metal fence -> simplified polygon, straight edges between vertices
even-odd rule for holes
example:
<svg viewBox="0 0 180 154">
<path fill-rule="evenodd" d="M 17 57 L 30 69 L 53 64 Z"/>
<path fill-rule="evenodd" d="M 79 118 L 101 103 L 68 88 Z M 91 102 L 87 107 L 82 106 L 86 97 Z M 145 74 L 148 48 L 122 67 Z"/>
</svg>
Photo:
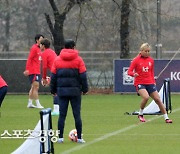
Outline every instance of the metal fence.
<svg viewBox="0 0 180 154">
<path fill-rule="evenodd" d="M 90 88 L 112 88 L 113 90 L 114 79 L 113 62 L 115 59 L 119 59 L 120 55 L 120 51 L 80 51 L 80 56 L 84 59 L 87 69 L 88 76 L 88 80 Z M 23 75 L 23 72 L 25 68 L 27 56 L 28 56 L 28 52 L 0 52 L 0 73 L 8 83 L 9 87 L 8 91 L 12 93 L 26 93 L 29 91 L 30 85 L 28 79 L 28 78 Z M 162 59 L 171 59 L 176 52 L 177 51 L 164 51 L 162 54 Z M 47 87 L 45 88 L 41 86 L 39 91 L 45 93 L 49 93 L 49 88 Z M 137 55 L 137 52 L 130 52 L 130 59 Z M 180 59 L 180 55 L 178 53 L 174 59 Z M 155 51 L 152 51 L 152 57 L 156 58 L 155 57 Z"/>
</svg>

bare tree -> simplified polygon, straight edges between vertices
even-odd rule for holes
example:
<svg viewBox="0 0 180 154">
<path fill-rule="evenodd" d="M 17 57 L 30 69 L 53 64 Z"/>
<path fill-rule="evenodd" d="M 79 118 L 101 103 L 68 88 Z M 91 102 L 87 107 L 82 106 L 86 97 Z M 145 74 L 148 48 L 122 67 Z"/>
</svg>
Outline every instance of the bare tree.
<svg viewBox="0 0 180 154">
<path fill-rule="evenodd" d="M 121 49 L 120 58 L 128 58 L 129 56 L 129 23 L 130 7 L 130 0 L 122 0 L 121 15 L 121 25 L 120 29 L 121 45 Z"/>
<path fill-rule="evenodd" d="M 121 12 L 121 16 L 120 31 L 120 45 L 121 47 L 120 58 L 129 58 L 129 47 L 130 49 L 129 44 L 129 24 L 130 8 L 130 1 L 132 0 L 122 0 L 121 7 L 120 4 L 115 0 L 113 0 L 113 1 L 118 7 Z"/>
<path fill-rule="evenodd" d="M 74 6 L 77 4 L 79 4 L 79 5 L 89 0 L 68 0 L 67 4 L 62 12 L 63 13 L 60 13 L 56 5 L 54 0 L 49 0 L 49 2 L 52 8 L 54 16 L 54 26 L 53 24 L 49 15 L 50 14 L 45 13 L 45 17 L 48 24 L 48 25 L 53 37 L 53 43 L 56 53 L 59 54 L 64 45 L 64 37 L 63 30 L 64 22 L 66 18 L 66 16 L 73 7 Z"/>
<path fill-rule="evenodd" d="M 9 6 L 10 8 L 9 1 L 10 0 L 6 0 L 5 3 L 6 7 L 5 20 L 5 37 L 4 42 L 6 43 L 4 43 L 2 51 L 9 51 L 9 45 L 10 39 L 9 41 L 10 37 L 10 10 Z"/>
</svg>

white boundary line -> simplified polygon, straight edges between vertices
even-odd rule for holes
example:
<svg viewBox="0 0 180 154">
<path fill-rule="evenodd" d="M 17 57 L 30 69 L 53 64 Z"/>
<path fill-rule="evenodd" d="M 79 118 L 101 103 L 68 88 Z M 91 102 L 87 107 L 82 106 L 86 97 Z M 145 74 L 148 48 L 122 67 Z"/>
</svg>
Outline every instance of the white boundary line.
<svg viewBox="0 0 180 154">
<path fill-rule="evenodd" d="M 134 124 L 129 126 L 113 132 L 106 134 L 102 136 L 91 141 L 84 144 L 82 144 L 70 149 L 63 152 L 61 153 L 64 154 L 68 154 L 72 152 L 77 151 L 83 148 L 93 144 L 100 141 L 104 140 L 112 136 L 122 133 L 137 127 L 143 125 L 143 123 L 138 123 L 140 124 Z M 150 122 L 154 120 L 158 119 L 162 117 L 162 115 L 160 116 L 149 119 L 149 120 L 145 123 Z M 179 111 L 180 111 L 180 108 L 173 110 L 173 113 Z"/>
</svg>

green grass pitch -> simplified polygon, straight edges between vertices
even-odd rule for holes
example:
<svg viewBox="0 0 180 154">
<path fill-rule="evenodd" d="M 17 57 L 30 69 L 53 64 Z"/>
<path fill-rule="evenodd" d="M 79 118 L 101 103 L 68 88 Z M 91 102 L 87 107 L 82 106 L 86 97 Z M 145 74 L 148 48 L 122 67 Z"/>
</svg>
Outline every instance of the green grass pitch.
<svg viewBox="0 0 180 154">
<path fill-rule="evenodd" d="M 136 116 L 124 115 L 125 112 L 131 112 L 139 109 L 139 104 L 140 98 L 136 95 L 130 95 L 110 94 L 108 95 L 88 95 L 82 96 L 82 110 L 83 132 L 83 137 L 86 142 L 85 144 L 79 144 L 72 142 L 68 139 L 68 135 L 69 131 L 75 128 L 71 108 L 69 106 L 68 115 L 66 119 L 65 132 L 64 137 L 66 141 L 62 144 L 54 143 L 55 154 L 67 153 L 80 154 L 131 154 L 150 154 L 154 153 L 163 154 L 179 154 L 180 148 L 179 144 L 180 142 L 180 95 L 172 95 L 172 105 L 173 111 L 168 116 L 173 120 L 173 124 L 166 124 L 163 117 L 154 115 L 146 115 L 145 118 L 150 121 L 141 124 Z M 0 110 L 0 135 L 6 130 L 11 133 L 14 130 L 25 130 L 29 129 L 33 130 L 37 123 L 40 117 L 39 113 L 40 109 L 27 109 L 27 95 L 7 95 Z M 0 153 L 5 154 L 11 153 L 23 143 L 25 139 L 5 139 L 1 137 L 0 140 Z M 40 95 L 40 103 L 46 108 L 52 108 L 52 95 Z M 57 123 L 58 119 L 57 115 L 52 117 L 53 125 L 53 129 L 57 131 Z"/>
</svg>

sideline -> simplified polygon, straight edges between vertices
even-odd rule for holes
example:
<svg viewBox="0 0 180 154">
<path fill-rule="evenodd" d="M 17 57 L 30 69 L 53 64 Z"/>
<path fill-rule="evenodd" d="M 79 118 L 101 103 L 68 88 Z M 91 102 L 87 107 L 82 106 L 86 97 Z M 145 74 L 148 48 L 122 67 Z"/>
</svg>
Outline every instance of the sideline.
<svg viewBox="0 0 180 154">
<path fill-rule="evenodd" d="M 91 141 L 84 144 L 82 144 L 70 149 L 63 152 L 61 153 L 64 154 L 68 154 L 72 152 L 80 150 L 85 147 L 86 147 L 95 143 L 106 139 L 112 136 L 122 133 L 137 127 L 143 125 L 143 123 L 138 123 L 140 124 L 134 124 L 129 126 L 113 132 L 106 134 L 102 136 Z M 150 122 L 157 119 L 161 118 L 163 115 L 149 119 L 149 120 L 145 123 Z M 173 113 L 179 111 L 180 111 L 180 108 L 173 110 Z"/>
</svg>

